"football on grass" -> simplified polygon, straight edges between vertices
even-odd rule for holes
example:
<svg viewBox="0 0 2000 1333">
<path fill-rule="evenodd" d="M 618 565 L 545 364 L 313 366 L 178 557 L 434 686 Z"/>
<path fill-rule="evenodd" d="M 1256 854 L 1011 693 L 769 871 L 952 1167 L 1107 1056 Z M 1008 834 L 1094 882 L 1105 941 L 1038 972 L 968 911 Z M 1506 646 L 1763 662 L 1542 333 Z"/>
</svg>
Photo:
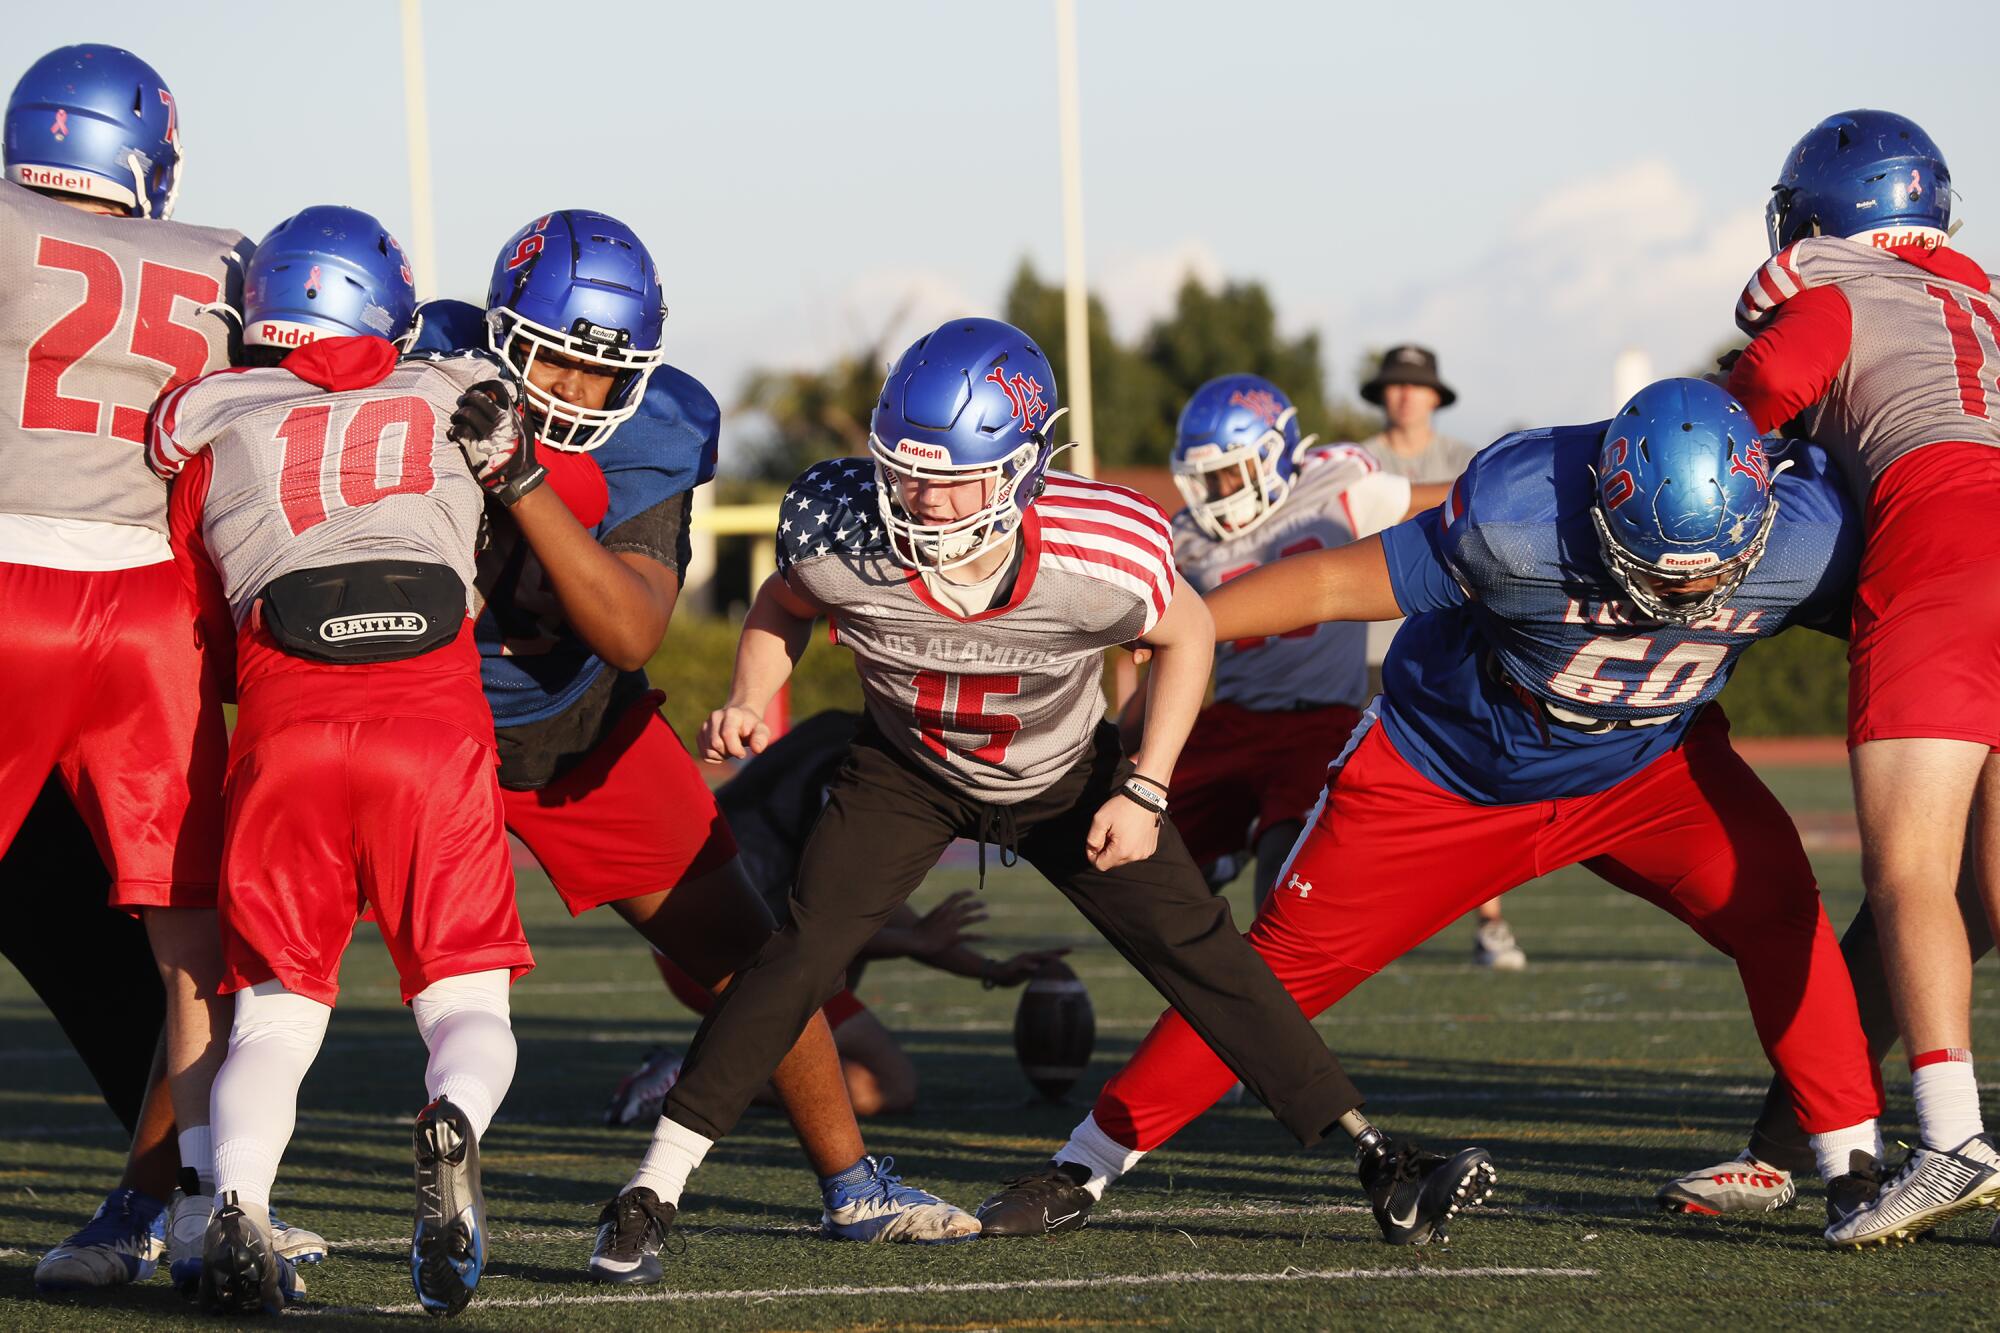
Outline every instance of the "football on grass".
<svg viewBox="0 0 2000 1333">
<path fill-rule="evenodd" d="M 1041 966 L 1026 984 L 1015 1015 L 1014 1040 L 1017 1057 L 1029 1081 L 1049 1101 L 1059 1101 L 1083 1075 L 1094 1046 L 1095 1030 L 1094 1010 L 1085 987 L 1068 965 L 1056 958 Z"/>
</svg>

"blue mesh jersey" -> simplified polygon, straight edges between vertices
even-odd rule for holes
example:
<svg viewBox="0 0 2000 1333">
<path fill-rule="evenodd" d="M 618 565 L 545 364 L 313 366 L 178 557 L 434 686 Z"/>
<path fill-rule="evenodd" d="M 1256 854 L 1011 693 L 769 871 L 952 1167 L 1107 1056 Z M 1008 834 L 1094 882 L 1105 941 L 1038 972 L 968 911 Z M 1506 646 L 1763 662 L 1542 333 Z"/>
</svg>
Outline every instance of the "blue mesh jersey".
<svg viewBox="0 0 2000 1333">
<path fill-rule="evenodd" d="M 1631 606 L 1604 568 L 1591 518 L 1592 471 L 1605 423 L 1516 433 L 1476 455 L 1443 505 L 1387 530 L 1382 539 L 1397 602 L 1407 616 L 1385 662 L 1381 720 L 1398 752 L 1436 785 L 1479 803 L 1510 804 L 1603 792 L 1676 745 L 1699 710 L 1719 693 L 1745 647 L 1799 623 L 1844 636 L 1861 539 L 1861 523 L 1821 448 L 1800 441 L 1775 449 L 1773 463 L 1791 462 L 1773 482 L 1779 507 L 1766 554 L 1727 605 L 1686 629 L 1650 622 Z"/>
<path fill-rule="evenodd" d="M 634 550 L 684 573 L 688 504 L 693 489 L 713 478 L 717 462 L 720 410 L 713 396 L 696 379 L 664 364 L 652 374 L 640 411 L 586 458 L 602 470 L 609 499 L 605 515 L 590 531 L 608 551 Z M 567 624 L 540 567 L 525 544 L 500 539 L 482 554 L 478 590 L 485 600 L 475 626 L 485 691 L 499 728 L 519 726 L 555 717 L 576 704 L 610 669 Z M 485 349 L 485 311 L 466 302 L 439 300 L 421 306 L 417 350 Z"/>
</svg>

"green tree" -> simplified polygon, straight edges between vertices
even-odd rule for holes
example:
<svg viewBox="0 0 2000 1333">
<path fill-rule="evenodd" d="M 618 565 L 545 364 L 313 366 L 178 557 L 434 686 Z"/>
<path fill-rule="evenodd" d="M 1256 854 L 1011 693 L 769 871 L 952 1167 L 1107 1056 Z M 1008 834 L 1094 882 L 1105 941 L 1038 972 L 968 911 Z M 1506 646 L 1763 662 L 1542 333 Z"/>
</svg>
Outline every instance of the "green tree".
<svg viewBox="0 0 2000 1333">
<path fill-rule="evenodd" d="M 813 370 L 753 370 L 740 399 L 742 407 L 762 413 L 770 424 L 772 436 L 757 456 L 754 471 L 758 477 L 787 483 L 815 462 L 827 458 L 859 455 L 866 452 L 870 417 L 879 394 L 889 354 L 878 337 L 870 346 L 839 357 L 831 366 Z"/>
</svg>

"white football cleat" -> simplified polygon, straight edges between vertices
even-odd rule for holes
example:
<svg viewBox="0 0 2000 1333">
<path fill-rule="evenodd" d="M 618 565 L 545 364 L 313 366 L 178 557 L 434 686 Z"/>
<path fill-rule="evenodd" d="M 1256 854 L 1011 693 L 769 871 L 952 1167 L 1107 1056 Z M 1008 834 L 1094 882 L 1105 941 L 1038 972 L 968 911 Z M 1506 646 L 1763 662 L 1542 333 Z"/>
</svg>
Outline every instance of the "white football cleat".
<svg viewBox="0 0 2000 1333">
<path fill-rule="evenodd" d="M 1481 922 L 1475 933 L 1474 946 L 1474 959 L 1477 964 L 1498 971 L 1522 971 L 1528 963 L 1525 954 L 1517 943 L 1509 925 L 1503 918 Z"/>
<path fill-rule="evenodd" d="M 2000 1155 L 1990 1135 L 1981 1133 L 1947 1152 L 1922 1146 L 1912 1149 L 1896 1176 L 1884 1186 L 1875 1202 L 1860 1208 L 1824 1232 L 1827 1242 L 1836 1247 L 1851 1248 L 1874 1244 L 1891 1245 L 1914 1240 L 1950 1217 L 1982 1207 L 2000 1207 Z"/>
<path fill-rule="evenodd" d="M 191 1195 L 182 1192 L 175 1200 L 169 1213 L 167 1225 L 167 1255 L 170 1279 L 174 1286 L 190 1297 L 198 1293 L 201 1282 L 204 1251 L 210 1223 L 216 1211 L 213 1197 L 205 1194 Z"/>
<path fill-rule="evenodd" d="M 1762 1161 L 1747 1150 L 1732 1160 L 1690 1173 L 1666 1183 L 1655 1197 L 1664 1210 L 1689 1214 L 1713 1215 L 1769 1212 L 1792 1205 L 1798 1193 L 1792 1174 Z"/>
</svg>

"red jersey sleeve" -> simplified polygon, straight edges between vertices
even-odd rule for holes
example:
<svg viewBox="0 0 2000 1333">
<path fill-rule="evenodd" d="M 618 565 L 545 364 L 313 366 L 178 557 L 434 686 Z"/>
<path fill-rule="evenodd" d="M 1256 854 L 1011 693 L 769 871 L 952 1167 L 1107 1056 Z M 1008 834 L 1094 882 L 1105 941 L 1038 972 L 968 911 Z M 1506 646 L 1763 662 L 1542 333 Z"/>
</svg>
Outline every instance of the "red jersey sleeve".
<svg viewBox="0 0 2000 1333">
<path fill-rule="evenodd" d="M 202 661 L 203 688 L 214 692 L 227 703 L 236 700 L 235 646 L 236 628 L 219 575 L 201 536 L 203 512 L 212 474 L 213 456 L 204 450 L 185 462 L 171 486 L 168 510 L 170 544 L 177 568 L 195 603 L 197 644 Z"/>
<path fill-rule="evenodd" d="M 1820 400 L 1831 387 L 1847 357 L 1851 345 L 1852 321 L 1850 305 L 1837 286 L 1808 287 L 1777 306 L 1766 324 L 1731 369 L 1727 388 L 1747 407 L 1759 431 L 1770 431 Z"/>
</svg>

